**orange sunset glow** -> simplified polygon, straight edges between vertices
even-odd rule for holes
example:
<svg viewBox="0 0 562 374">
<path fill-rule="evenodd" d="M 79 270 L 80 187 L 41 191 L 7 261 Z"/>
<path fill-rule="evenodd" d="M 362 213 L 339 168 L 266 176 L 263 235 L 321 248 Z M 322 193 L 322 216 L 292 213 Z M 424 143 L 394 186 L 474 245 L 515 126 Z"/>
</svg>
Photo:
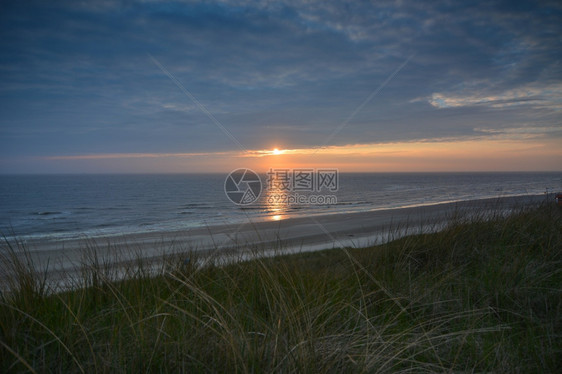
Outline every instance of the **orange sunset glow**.
<svg viewBox="0 0 562 374">
<path fill-rule="evenodd" d="M 224 172 L 241 165 L 260 171 L 265 171 L 272 168 L 321 167 L 334 167 L 343 172 L 444 171 L 464 170 L 468 171 L 525 170 L 557 170 L 562 159 L 562 150 L 556 146 L 556 140 L 520 139 L 469 139 L 462 140 L 360 144 L 319 148 L 307 148 L 258 150 L 198 153 L 130 154 L 103 154 L 68 156 L 55 156 L 43 159 L 42 162 L 56 162 L 67 167 L 100 164 L 119 171 L 122 165 L 134 166 L 136 162 L 143 165 L 166 165 L 162 170 L 168 172 L 183 172 L 187 163 L 201 166 L 195 172 Z"/>
</svg>

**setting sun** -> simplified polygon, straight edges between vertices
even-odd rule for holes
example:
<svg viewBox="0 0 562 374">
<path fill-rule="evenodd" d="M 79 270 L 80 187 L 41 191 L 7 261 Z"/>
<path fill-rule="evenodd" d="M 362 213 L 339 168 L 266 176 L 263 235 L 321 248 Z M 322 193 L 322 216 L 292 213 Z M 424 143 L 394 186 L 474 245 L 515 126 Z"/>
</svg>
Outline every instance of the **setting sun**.
<svg viewBox="0 0 562 374">
<path fill-rule="evenodd" d="M 278 149 L 279 148 L 276 148 L 272 151 L 273 155 L 279 155 L 283 153 L 283 151 Z"/>
</svg>

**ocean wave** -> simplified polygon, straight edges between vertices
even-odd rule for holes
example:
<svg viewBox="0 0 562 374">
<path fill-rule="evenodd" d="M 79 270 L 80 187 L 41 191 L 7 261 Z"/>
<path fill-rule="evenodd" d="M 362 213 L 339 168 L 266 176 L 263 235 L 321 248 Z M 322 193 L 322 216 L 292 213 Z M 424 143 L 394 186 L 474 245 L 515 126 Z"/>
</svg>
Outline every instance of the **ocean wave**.
<svg viewBox="0 0 562 374">
<path fill-rule="evenodd" d="M 58 211 L 40 211 L 38 212 L 34 212 L 33 215 L 45 216 L 52 215 L 60 215 L 65 213 Z"/>
<path fill-rule="evenodd" d="M 182 209 L 199 208 L 214 208 L 214 206 L 208 203 L 203 203 L 203 202 L 201 203 L 191 203 L 185 204 L 179 207 L 178 209 Z"/>
<path fill-rule="evenodd" d="M 349 205 L 370 205 L 374 203 L 370 201 L 357 201 L 355 202 L 349 201 L 347 202 L 338 202 L 334 205 L 342 206 Z"/>
</svg>

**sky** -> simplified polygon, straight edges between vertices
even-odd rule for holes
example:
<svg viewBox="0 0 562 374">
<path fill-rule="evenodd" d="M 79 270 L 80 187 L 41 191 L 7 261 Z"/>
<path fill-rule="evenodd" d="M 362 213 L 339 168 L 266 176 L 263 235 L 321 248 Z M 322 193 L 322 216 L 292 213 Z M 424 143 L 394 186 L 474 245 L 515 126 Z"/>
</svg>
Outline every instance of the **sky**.
<svg viewBox="0 0 562 374">
<path fill-rule="evenodd" d="M 558 1 L 461 1 L 244 1 L 5 1 L 0 2 L 0 174 L 27 173 L 80 173 L 225 172 L 245 166 L 260 171 L 270 168 L 319 167 L 339 168 L 340 172 L 475 171 L 562 171 L 562 3 Z"/>
</svg>

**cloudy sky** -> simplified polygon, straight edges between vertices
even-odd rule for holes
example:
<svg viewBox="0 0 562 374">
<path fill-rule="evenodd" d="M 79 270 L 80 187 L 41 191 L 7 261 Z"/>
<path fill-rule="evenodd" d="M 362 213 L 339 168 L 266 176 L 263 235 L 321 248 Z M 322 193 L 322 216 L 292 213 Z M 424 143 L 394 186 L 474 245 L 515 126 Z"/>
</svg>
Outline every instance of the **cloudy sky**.
<svg viewBox="0 0 562 374">
<path fill-rule="evenodd" d="M 332 166 L 348 171 L 562 170 L 562 5 L 559 1 L 517 2 L 325 1 L 176 1 L 94 1 L 1 1 L 0 15 L 0 173 L 123 172 L 195 172 L 228 171 L 235 167 Z"/>
</svg>

